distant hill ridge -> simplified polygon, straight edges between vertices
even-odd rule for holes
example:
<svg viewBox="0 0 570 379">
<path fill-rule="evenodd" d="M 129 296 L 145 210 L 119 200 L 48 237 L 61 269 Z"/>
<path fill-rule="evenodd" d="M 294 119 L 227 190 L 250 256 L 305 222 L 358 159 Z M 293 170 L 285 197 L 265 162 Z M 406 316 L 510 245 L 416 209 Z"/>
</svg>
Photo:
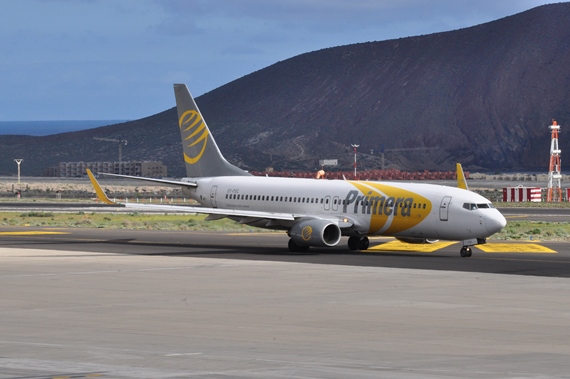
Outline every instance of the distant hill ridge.
<svg viewBox="0 0 570 379">
<path fill-rule="evenodd" d="M 49 121 L 0 121 L 0 135 L 20 135 L 43 136 L 54 134 L 77 131 L 126 122 L 128 120 L 58 120 L 60 121 L 51 120 Z"/>
<path fill-rule="evenodd" d="M 457 160 L 468 170 L 547 170 L 550 139 L 548 126 L 554 117 L 561 126 L 560 144 L 563 163 L 565 150 L 570 154 L 570 139 L 564 139 L 566 126 L 570 132 L 570 48 L 570 3 L 558 3 L 539 7 L 491 22 L 460 30 L 379 42 L 371 42 L 324 49 L 290 58 L 236 80 L 199 97 L 197 101 L 222 151 L 228 160 L 245 169 L 258 170 L 271 166 L 281 170 L 316 169 L 319 159 L 338 159 L 342 167 L 350 167 L 353 159 L 351 143 L 359 144 L 359 164 L 361 168 L 380 168 L 379 152 L 384 147 L 387 167 L 409 170 L 451 170 Z M 130 142 L 123 149 L 123 160 L 162 160 L 174 176 L 183 176 L 182 155 L 175 110 L 170 109 L 140 120 L 84 131 L 41 137 L 0 136 L 0 175 L 12 174 L 16 170 L 12 158 L 24 158 L 22 169 L 26 175 L 40 175 L 45 168 L 61 161 L 115 160 L 118 149 L 114 144 L 97 141 L 93 137 L 124 137 Z"/>
</svg>

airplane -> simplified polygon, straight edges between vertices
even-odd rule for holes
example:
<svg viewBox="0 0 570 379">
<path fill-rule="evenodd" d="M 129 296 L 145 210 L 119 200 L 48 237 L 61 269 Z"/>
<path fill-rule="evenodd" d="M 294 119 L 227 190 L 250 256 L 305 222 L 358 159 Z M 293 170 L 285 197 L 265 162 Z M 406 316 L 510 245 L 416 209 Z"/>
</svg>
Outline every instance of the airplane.
<svg viewBox="0 0 570 379">
<path fill-rule="evenodd" d="M 365 250 L 369 247 L 369 236 L 391 236 L 406 243 L 433 243 L 439 240 L 461 241 L 460 257 L 471 257 L 473 245 L 486 243 L 486 238 L 500 231 L 506 224 L 506 220 L 490 201 L 476 193 L 469 191 L 461 165 L 457 164 L 458 187 L 419 183 L 289 178 L 254 176 L 229 163 L 223 156 L 193 98 L 185 84 L 174 84 L 174 88 L 187 177 L 180 180 L 169 180 L 103 173 L 112 176 L 180 186 L 185 194 L 198 202 L 202 206 L 183 206 L 129 203 L 119 204 L 131 208 L 168 210 L 207 214 L 206 220 L 228 218 L 242 224 L 263 228 L 287 231 L 289 238 L 288 247 L 291 252 L 306 252 L 311 247 L 332 247 L 338 245 L 342 236 L 348 236 L 348 249 L 352 251 Z M 90 170 L 86 170 L 100 202 L 115 204 L 106 195 Z"/>
</svg>

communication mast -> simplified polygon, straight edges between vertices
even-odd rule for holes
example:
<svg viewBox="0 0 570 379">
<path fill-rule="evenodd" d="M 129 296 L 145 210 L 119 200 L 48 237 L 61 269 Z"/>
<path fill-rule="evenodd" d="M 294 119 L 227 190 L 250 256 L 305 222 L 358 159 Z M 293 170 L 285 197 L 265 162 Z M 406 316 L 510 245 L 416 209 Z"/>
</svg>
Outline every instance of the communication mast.
<svg viewBox="0 0 570 379">
<path fill-rule="evenodd" d="M 361 145 L 357 144 L 351 144 L 351 145 L 354 149 L 354 176 L 356 180 L 357 166 L 357 148 Z"/>
<path fill-rule="evenodd" d="M 563 199 L 561 185 L 561 162 L 560 157 L 561 151 L 558 144 L 558 135 L 560 127 L 554 119 L 553 124 L 549 127 L 551 131 L 551 138 L 550 159 L 548 179 L 548 185 L 546 201 L 549 202 L 561 202 Z"/>
</svg>

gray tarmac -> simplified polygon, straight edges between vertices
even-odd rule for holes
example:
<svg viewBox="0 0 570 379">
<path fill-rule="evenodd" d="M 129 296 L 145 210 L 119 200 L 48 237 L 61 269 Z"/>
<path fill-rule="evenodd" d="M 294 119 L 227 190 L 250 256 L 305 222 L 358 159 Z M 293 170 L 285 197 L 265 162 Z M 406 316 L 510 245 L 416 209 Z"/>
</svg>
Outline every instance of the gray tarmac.
<svg viewBox="0 0 570 379">
<path fill-rule="evenodd" d="M 570 279 L 570 249 L 567 243 L 545 243 L 556 253 L 486 253 L 475 248 L 472 259 L 460 258 L 455 245 L 429 253 L 409 251 L 350 253 L 345 249 L 315 250 L 306 254 L 290 254 L 286 249 L 287 238 L 281 234 L 235 234 L 117 230 L 11 228 L 0 234 L 0 379 L 31 378 L 477 378 L 570 378 Z M 374 239 L 373 245 L 385 244 L 386 239 Z"/>
</svg>

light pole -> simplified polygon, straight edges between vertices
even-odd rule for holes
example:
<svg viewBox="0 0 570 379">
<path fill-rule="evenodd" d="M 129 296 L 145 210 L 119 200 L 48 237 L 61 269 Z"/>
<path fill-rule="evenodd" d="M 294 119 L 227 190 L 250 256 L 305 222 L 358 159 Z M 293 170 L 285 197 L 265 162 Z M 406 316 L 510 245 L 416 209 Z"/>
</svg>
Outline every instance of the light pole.
<svg viewBox="0 0 570 379">
<path fill-rule="evenodd" d="M 18 169 L 18 184 L 20 184 L 20 165 L 23 160 L 24 159 L 15 159 L 13 160 L 17 163 Z"/>
<path fill-rule="evenodd" d="M 357 144 L 351 144 L 351 145 L 354 149 L 354 176 L 356 180 L 357 159 L 357 148 L 360 146 Z"/>
</svg>

